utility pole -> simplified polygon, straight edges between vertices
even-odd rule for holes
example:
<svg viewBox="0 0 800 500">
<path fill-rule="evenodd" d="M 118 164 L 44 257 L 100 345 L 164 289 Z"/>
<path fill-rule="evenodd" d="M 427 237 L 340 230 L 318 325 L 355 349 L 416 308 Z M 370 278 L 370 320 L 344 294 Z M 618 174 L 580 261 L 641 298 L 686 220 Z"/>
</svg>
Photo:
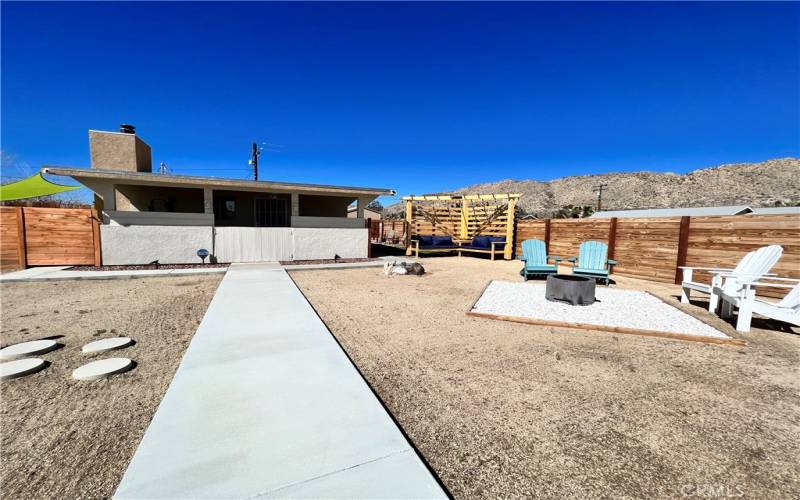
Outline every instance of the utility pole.
<svg viewBox="0 0 800 500">
<path fill-rule="evenodd" d="M 598 194 L 597 205 L 597 212 L 601 211 L 602 205 L 602 195 L 603 191 L 608 185 L 609 184 L 602 183 L 595 186 L 594 189 L 597 193 Z"/>
<path fill-rule="evenodd" d="M 250 163 L 253 167 L 254 180 L 258 181 L 258 162 L 261 152 L 256 142 L 252 142 L 251 158 Z"/>
</svg>

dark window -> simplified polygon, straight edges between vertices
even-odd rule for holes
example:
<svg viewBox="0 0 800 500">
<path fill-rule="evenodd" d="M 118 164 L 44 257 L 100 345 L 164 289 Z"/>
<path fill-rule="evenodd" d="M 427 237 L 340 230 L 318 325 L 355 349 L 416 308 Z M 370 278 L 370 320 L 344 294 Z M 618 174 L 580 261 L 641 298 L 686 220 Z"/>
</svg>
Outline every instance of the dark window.
<svg viewBox="0 0 800 500">
<path fill-rule="evenodd" d="M 257 198 L 255 201 L 255 227 L 289 227 L 289 222 L 288 205 L 286 199 L 276 198 Z"/>
<path fill-rule="evenodd" d="M 236 202 L 234 198 L 217 198 L 215 197 L 213 201 L 214 206 L 213 210 L 216 218 L 225 220 L 226 219 L 234 219 L 236 216 Z"/>
</svg>

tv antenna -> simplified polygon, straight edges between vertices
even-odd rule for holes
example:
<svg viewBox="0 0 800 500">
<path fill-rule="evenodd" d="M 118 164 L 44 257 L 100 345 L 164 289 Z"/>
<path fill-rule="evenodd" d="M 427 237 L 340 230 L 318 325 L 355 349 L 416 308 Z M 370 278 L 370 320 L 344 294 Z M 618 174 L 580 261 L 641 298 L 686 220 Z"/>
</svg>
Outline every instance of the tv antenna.
<svg viewBox="0 0 800 500">
<path fill-rule="evenodd" d="M 602 196 L 603 190 L 609 185 L 605 183 L 601 183 L 593 187 L 595 192 L 596 192 L 598 196 L 597 201 L 597 212 L 601 211 L 602 205 Z"/>
</svg>

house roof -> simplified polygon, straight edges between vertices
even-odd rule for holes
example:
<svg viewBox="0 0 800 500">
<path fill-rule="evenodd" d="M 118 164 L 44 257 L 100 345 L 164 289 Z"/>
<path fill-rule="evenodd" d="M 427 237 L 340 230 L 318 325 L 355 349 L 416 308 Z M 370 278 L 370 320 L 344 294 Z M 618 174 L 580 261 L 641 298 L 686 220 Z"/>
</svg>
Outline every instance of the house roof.
<svg viewBox="0 0 800 500">
<path fill-rule="evenodd" d="M 347 209 L 348 212 L 353 212 L 357 211 L 357 205 L 349 205 Z M 370 211 L 376 213 L 380 213 L 381 211 L 382 210 L 377 210 L 372 208 L 366 207 L 363 209 L 366 211 Z"/>
<path fill-rule="evenodd" d="M 287 192 L 304 192 L 315 194 L 366 196 L 395 195 L 394 189 L 296 183 L 273 181 L 258 181 L 234 179 L 216 177 L 162 174 L 105 169 L 50 166 L 43 166 L 42 172 L 54 175 L 69 176 L 81 183 L 81 179 L 107 180 L 128 184 L 225 189 L 229 190 Z"/>
<path fill-rule="evenodd" d="M 741 215 L 751 213 L 755 210 L 745 205 L 738 206 L 697 207 L 681 208 L 672 208 L 629 210 L 605 211 L 594 212 L 589 218 L 610 218 L 615 217 L 619 218 L 632 217 L 668 217 L 691 216 L 708 216 Z"/>
<path fill-rule="evenodd" d="M 753 208 L 753 215 L 770 215 L 793 214 L 800 214 L 800 206 L 793 207 L 771 207 Z"/>
</svg>

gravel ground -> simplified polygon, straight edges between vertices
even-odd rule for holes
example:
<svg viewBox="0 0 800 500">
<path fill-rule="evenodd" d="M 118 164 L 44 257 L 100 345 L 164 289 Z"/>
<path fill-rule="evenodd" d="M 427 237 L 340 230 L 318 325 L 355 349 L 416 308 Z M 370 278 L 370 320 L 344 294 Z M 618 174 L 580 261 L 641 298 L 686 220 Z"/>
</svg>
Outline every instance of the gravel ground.
<svg viewBox="0 0 800 500">
<path fill-rule="evenodd" d="M 376 258 L 344 258 L 340 259 L 323 259 L 301 260 L 279 261 L 280 264 L 285 266 L 313 264 L 326 264 L 349 263 L 371 262 L 379 260 Z"/>
<path fill-rule="evenodd" d="M 107 498 L 112 495 L 168 386 L 183 354 L 221 279 L 220 275 L 99 281 L 74 281 L 39 283 L 7 283 L 0 286 L 2 328 L 1 345 L 49 337 L 55 338 L 64 347 L 39 356 L 53 364 L 44 370 L 30 376 L 0 382 L 0 414 L 2 454 L 0 458 L 0 490 L 4 499 L 59 498 Z M 138 365 L 131 371 L 100 381 L 78 381 L 71 378 L 72 370 L 89 361 L 119 356 L 132 358 Z M 81 354 L 81 347 L 91 341 L 114 336 L 129 336 L 137 343 L 125 349 L 92 355 Z"/>
<path fill-rule="evenodd" d="M 64 269 L 67 271 L 108 271 L 131 270 L 156 270 L 179 269 L 197 269 L 220 268 L 226 268 L 230 265 L 226 263 L 209 264 L 167 264 L 119 265 L 91 266 L 75 266 Z"/>
<path fill-rule="evenodd" d="M 557 321 L 632 328 L 722 338 L 731 338 L 714 328 L 643 291 L 601 287 L 597 287 L 595 295 L 597 302 L 586 306 L 577 306 L 545 300 L 546 285 L 501 281 L 493 281 L 486 289 L 473 308 L 475 312 Z"/>
<path fill-rule="evenodd" d="M 796 498 L 800 497 L 800 337 L 798 330 L 757 318 L 746 347 L 719 346 L 663 339 L 536 326 L 470 317 L 465 314 L 490 280 L 519 281 L 519 263 L 464 257 L 434 257 L 421 259 L 429 275 L 384 277 L 381 269 L 322 270 L 291 274 L 354 361 L 456 498 L 674 498 L 705 497 Z M 670 298 L 678 308 L 705 320 L 731 337 L 740 337 L 729 324 L 704 312 L 705 301 L 687 307 Z M 617 277 L 620 287 L 677 295 L 678 287 Z"/>
</svg>

